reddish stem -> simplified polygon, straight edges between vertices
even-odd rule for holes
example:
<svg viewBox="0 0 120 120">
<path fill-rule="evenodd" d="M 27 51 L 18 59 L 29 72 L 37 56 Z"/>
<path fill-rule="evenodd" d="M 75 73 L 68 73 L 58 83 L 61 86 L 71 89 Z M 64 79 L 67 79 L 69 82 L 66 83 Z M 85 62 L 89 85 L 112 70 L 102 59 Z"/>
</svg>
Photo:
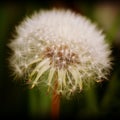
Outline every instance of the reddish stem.
<svg viewBox="0 0 120 120">
<path fill-rule="evenodd" d="M 58 120 L 59 118 L 60 104 L 60 97 L 56 92 L 57 85 L 55 85 L 55 88 L 53 92 L 52 99 L 51 113 L 51 116 L 53 120 Z"/>
</svg>

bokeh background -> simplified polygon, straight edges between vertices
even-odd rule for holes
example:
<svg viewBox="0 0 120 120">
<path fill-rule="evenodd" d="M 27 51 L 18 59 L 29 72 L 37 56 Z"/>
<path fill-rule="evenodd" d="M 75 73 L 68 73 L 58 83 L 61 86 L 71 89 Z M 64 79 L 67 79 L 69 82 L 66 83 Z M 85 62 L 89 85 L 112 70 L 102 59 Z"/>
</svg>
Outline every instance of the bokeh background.
<svg viewBox="0 0 120 120">
<path fill-rule="evenodd" d="M 27 119 L 43 119 L 50 118 L 50 112 L 51 98 L 44 90 L 40 92 L 39 88 L 35 88 L 31 90 L 25 83 L 21 81 L 13 80 L 13 77 L 11 76 L 11 72 L 9 68 L 8 60 L 11 52 L 7 45 L 13 37 L 15 30 L 15 26 L 19 25 L 19 23 L 23 20 L 25 16 L 29 16 L 35 11 L 42 10 L 40 9 L 62 8 L 70 9 L 77 13 L 79 13 L 89 18 L 93 22 L 98 24 L 98 27 L 103 29 L 103 31 L 106 35 L 106 41 L 110 44 L 112 52 L 113 60 L 113 68 L 110 75 L 108 81 L 103 81 L 102 83 L 98 83 L 90 89 L 84 91 L 79 94 L 74 95 L 69 101 L 64 98 L 61 99 L 60 112 L 60 118 L 61 120 L 65 118 L 78 119 L 84 120 L 85 119 L 111 119 L 111 118 L 115 119 L 118 117 L 120 120 L 120 2 L 118 2 L 107 0 L 97 0 L 95 1 L 87 0 L 41 0 L 38 2 L 34 1 L 14 2 L 13 1 L 5 2 L 5 1 L 0 3 L 0 119 L 4 118 Z"/>
</svg>

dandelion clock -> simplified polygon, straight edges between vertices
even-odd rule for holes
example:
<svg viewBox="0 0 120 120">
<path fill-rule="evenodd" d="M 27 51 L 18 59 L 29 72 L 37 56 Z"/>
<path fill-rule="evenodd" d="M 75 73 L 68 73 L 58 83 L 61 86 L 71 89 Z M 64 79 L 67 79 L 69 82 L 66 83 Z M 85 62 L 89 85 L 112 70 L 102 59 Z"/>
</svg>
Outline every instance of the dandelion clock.
<svg viewBox="0 0 120 120">
<path fill-rule="evenodd" d="M 31 88 L 42 85 L 46 87 L 48 92 L 52 92 L 59 96 L 71 96 L 74 92 L 83 90 L 92 83 L 101 80 L 107 79 L 107 76 L 111 67 L 110 56 L 111 52 L 108 45 L 105 41 L 105 37 L 101 31 L 92 23 L 86 18 L 78 14 L 73 13 L 72 11 L 66 10 L 58 10 L 54 9 L 54 10 L 45 11 L 41 11 L 34 14 L 30 17 L 25 18 L 25 19 L 16 29 L 16 34 L 14 38 L 8 46 L 13 50 L 13 54 L 10 58 L 10 63 L 15 79 L 20 78 L 24 79 L 29 81 Z"/>
</svg>

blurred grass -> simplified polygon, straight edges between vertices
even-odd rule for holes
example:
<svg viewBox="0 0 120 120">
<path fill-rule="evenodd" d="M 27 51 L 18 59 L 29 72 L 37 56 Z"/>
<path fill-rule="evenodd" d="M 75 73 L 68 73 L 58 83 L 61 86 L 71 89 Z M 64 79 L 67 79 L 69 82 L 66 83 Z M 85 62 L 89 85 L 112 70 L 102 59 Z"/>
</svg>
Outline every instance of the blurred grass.
<svg viewBox="0 0 120 120">
<path fill-rule="evenodd" d="M 39 4 L 34 2 L 26 2 L 21 4 L 17 3 L 8 3 L 0 4 L 0 108 L 0 112 L 1 116 L 15 116 L 19 115 L 27 117 L 31 117 L 30 114 L 39 115 L 49 116 L 50 106 L 50 99 L 43 90 L 43 92 L 35 89 L 30 90 L 24 85 L 20 85 L 19 82 L 13 81 L 13 79 L 10 75 L 10 71 L 9 69 L 7 60 L 11 51 L 7 48 L 6 44 L 10 41 L 14 32 L 14 27 L 19 24 L 22 19 L 27 15 L 30 15 L 35 10 L 44 9 L 48 9 L 52 7 L 63 7 L 71 9 L 76 12 L 78 12 L 90 18 L 94 22 L 98 23 L 99 27 L 103 28 L 106 34 L 107 38 L 107 42 L 111 45 L 112 51 L 112 55 L 114 58 L 113 63 L 113 68 L 109 77 L 109 80 L 102 83 L 98 84 L 87 91 L 84 91 L 80 94 L 75 95 L 71 100 L 62 99 L 61 106 L 61 119 L 65 117 L 77 118 L 81 119 L 86 118 L 107 118 L 119 116 L 120 118 L 120 93 L 119 95 L 120 81 L 119 79 L 120 75 L 120 36 L 120 7 L 119 9 L 120 4 L 115 4 L 107 2 L 105 4 L 110 4 L 110 7 L 117 7 L 116 12 L 109 13 L 109 10 L 107 14 L 111 14 L 110 17 L 114 16 L 114 20 L 109 25 L 109 29 L 106 28 L 106 21 L 108 22 L 112 18 L 107 18 L 106 17 L 107 21 L 102 20 L 102 15 L 105 12 L 97 12 L 98 5 L 101 6 L 105 3 L 99 2 L 95 2 L 87 1 L 82 2 L 77 0 L 70 3 L 68 0 L 62 1 L 50 0 L 52 1 L 41 1 Z M 100 11 L 103 11 L 102 7 L 100 7 Z"/>
</svg>

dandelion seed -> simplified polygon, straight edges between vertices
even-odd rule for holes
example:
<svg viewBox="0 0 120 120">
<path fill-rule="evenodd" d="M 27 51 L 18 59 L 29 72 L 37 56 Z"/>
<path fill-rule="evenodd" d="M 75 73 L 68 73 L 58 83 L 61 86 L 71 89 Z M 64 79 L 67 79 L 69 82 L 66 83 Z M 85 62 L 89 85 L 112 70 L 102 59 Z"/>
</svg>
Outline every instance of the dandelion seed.
<svg viewBox="0 0 120 120">
<path fill-rule="evenodd" d="M 19 77 L 22 77 L 26 79 L 30 80 L 31 88 L 35 87 L 37 85 L 41 84 L 41 82 L 48 86 L 48 91 L 53 90 L 56 83 L 57 83 L 57 88 L 55 89 L 57 94 L 68 95 L 72 92 L 77 90 L 81 91 L 83 89 L 89 84 L 94 81 L 98 82 L 98 79 L 101 78 L 102 80 L 107 78 L 107 76 L 111 67 L 111 61 L 110 57 L 111 52 L 107 43 L 105 43 L 105 36 L 101 32 L 101 31 L 97 29 L 95 25 L 91 23 L 88 19 L 80 15 L 74 13 L 70 11 L 60 10 L 54 10 L 48 11 L 44 11 L 36 13 L 29 18 L 26 18 L 17 28 L 17 34 L 15 38 L 9 45 L 14 52 L 10 59 L 10 63 L 13 69 L 14 74 Z M 23 66 L 21 69 L 21 62 Z"/>
</svg>

